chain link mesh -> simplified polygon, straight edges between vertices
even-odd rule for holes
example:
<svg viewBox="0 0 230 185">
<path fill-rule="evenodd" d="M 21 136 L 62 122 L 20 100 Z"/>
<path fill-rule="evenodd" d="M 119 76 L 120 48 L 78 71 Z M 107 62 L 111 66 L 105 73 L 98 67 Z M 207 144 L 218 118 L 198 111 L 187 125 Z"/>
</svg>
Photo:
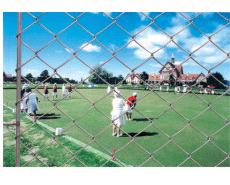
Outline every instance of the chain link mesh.
<svg viewBox="0 0 230 185">
<path fill-rule="evenodd" d="M 35 54 L 15 70 L 17 71 L 35 58 L 39 59 L 40 61 L 53 70 L 53 74 L 48 78 L 38 84 L 33 83 L 22 75 L 23 79 L 31 84 L 35 87 L 31 92 L 36 92 L 43 96 L 44 96 L 38 89 L 39 86 L 44 83 L 50 78 L 56 75 L 67 83 L 73 85 L 73 91 L 80 95 L 92 105 L 84 114 L 75 119 L 72 118 L 62 110 L 57 104 L 67 97 L 67 95 L 55 102 L 47 97 L 45 97 L 49 102 L 53 104 L 53 107 L 45 113 L 35 119 L 25 112 L 28 117 L 34 121 L 34 123 L 20 133 L 16 138 L 23 134 L 36 125 L 50 135 L 53 139 L 45 146 L 37 152 L 32 151 L 21 142 L 21 145 L 34 154 L 33 158 L 22 166 L 25 166 L 36 158 L 44 165 L 49 166 L 38 157 L 38 153 L 49 147 L 52 143 L 56 143 L 61 146 L 73 156 L 61 166 L 63 166 L 73 159 L 75 159 L 80 162 L 84 166 L 88 166 L 75 156 L 80 152 L 89 146 L 90 144 L 95 143 L 100 146 L 104 150 L 111 155 L 111 158 L 100 166 L 103 166 L 113 159 L 113 160 L 117 162 L 122 166 L 124 166 L 116 156 L 117 152 L 118 153 L 132 143 L 139 147 L 143 151 L 149 155 L 149 158 L 140 165 L 141 166 L 152 160 L 161 166 L 165 166 L 152 156 L 170 143 L 171 143 L 184 153 L 188 157 L 178 166 L 182 166 L 189 159 L 199 166 L 202 166 L 192 158 L 192 154 L 199 150 L 209 143 L 227 156 L 215 166 L 219 166 L 225 161 L 229 159 L 229 154 L 224 151 L 211 141 L 211 138 L 229 125 L 229 121 L 213 109 L 211 105 L 220 98 L 230 91 L 228 87 L 211 74 L 213 70 L 230 58 L 230 54 L 225 51 L 212 41 L 212 37 L 229 25 L 230 21 L 221 14 L 217 12 L 226 22 L 226 25 L 213 34 L 209 36 L 202 32 L 198 27 L 193 24 L 193 20 L 200 16 L 202 13 L 199 14 L 191 19 L 187 17 L 182 13 L 179 14 L 189 21 L 190 23 L 173 35 L 169 35 L 158 26 L 154 21 L 164 14 L 163 12 L 154 18 L 151 18 L 144 13 L 140 13 L 152 22 L 149 24 L 134 35 L 130 33 L 120 26 L 116 21 L 117 19 L 121 19 L 124 12 L 115 18 L 105 13 L 103 14 L 112 20 L 112 23 L 94 35 L 80 24 L 78 21 L 85 13 L 80 14 L 78 17 L 74 17 L 68 13 L 65 13 L 74 21 L 69 25 L 58 33 L 56 35 L 38 21 L 45 13 L 40 14 L 37 18 L 32 13 L 28 13 L 35 21 L 23 30 L 17 36 L 21 35 L 37 23 L 39 25 L 53 36 L 53 39 L 47 44 L 38 50 L 35 50 L 25 43 L 20 42 Z M 121 127 L 121 131 L 130 137 L 130 141 L 125 145 L 116 151 L 114 154 L 97 142 L 96 138 L 114 125 L 114 121 L 95 106 L 101 101 L 113 92 L 116 92 L 115 88 L 122 84 L 128 77 L 127 77 L 114 86 L 110 84 L 96 73 L 96 69 L 100 68 L 114 58 L 125 67 L 130 70 L 131 74 L 140 80 L 145 85 L 149 87 L 149 91 L 144 96 L 139 98 L 137 102 L 141 101 L 144 98 L 151 93 L 153 93 L 158 97 L 168 104 L 168 108 L 162 113 L 155 118 L 151 119 L 146 116 L 135 107 L 133 108 L 151 123 L 148 126 L 133 136 L 126 132 Z M 182 62 L 179 66 L 183 65 L 190 59 L 207 71 L 208 75 L 212 76 L 216 80 L 227 88 L 227 91 L 220 95 L 216 99 L 209 103 L 192 91 L 192 88 L 196 86 L 199 82 L 189 86 L 189 90 L 180 97 L 171 103 L 169 102 L 157 92 L 155 88 L 161 84 L 164 79 L 162 79 L 152 86 L 147 82 L 142 80 L 135 72 L 135 71 L 151 59 L 155 61 L 163 67 L 165 65 L 155 58 L 155 54 L 171 43 L 173 43 L 190 56 Z M 86 133 L 92 140 L 78 151 L 77 152 L 73 152 L 60 143 L 52 133 L 38 124 L 38 120 L 40 119 L 53 110 L 54 108 L 58 109 L 61 113 L 69 118 L 72 122 L 72 124 L 63 130 L 61 134 L 64 133 L 73 126 L 77 126 L 81 131 Z M 115 25 L 129 35 L 132 39 L 123 46 L 118 49 L 117 51 L 113 52 L 96 39 L 98 38 L 96 37 L 113 25 Z M 93 37 L 94 38 L 77 51 L 72 50 L 59 40 L 58 36 L 66 30 L 75 24 Z M 95 75 L 112 88 L 112 91 L 98 100 L 94 102 L 89 99 L 76 89 L 77 87 L 93 76 Z M 94 41 L 95 41 L 106 50 L 111 53 L 111 57 L 101 65 L 96 68 L 90 66 L 77 56 L 78 53 L 86 47 Z M 50 44 L 56 41 L 68 50 L 72 52 L 73 56 L 56 68 L 53 67 L 39 57 L 38 55 L 42 50 L 50 45 Z M 91 74 L 76 85 L 72 84 L 64 78 L 58 73 L 58 70 L 72 60 L 74 57 L 84 65 L 93 71 Z M 92 135 L 76 123 L 76 121 L 87 114 L 91 109 L 95 109 L 108 119 L 112 123 L 96 135 Z M 153 52 L 151 52 L 137 41 L 136 37 L 151 25 L 153 25 L 171 40 L 169 41 L 157 50 Z M 208 41 L 203 44 L 194 51 L 190 53 L 187 51 L 176 42 L 175 42 L 174 37 L 179 34 L 191 25 L 203 35 L 207 37 Z M 189 95 L 187 94 L 192 94 L 206 104 L 207 104 L 207 108 L 191 120 L 187 118 L 176 110 L 172 105 L 177 102 L 182 98 Z M 205 137 L 208 140 L 190 154 L 174 142 L 172 139 L 188 127 L 192 128 Z M 192 124 L 191 122 L 203 114 L 208 110 L 211 110 L 226 122 L 226 124 L 216 132 L 209 136 L 203 133 Z M 192 57 L 194 54 L 210 42 L 227 56 L 225 59 L 210 69 L 208 69 Z M 128 66 L 125 62 L 121 60 L 115 55 L 120 51 L 134 41 L 139 47 L 140 47 L 150 54 L 150 57 L 133 69 Z M 172 110 L 187 121 L 187 125 L 173 135 L 170 136 L 154 124 L 154 121 L 170 110 Z M 152 126 L 168 138 L 168 141 L 155 151 L 151 153 L 135 141 L 135 138 L 150 127 Z M 165 79 L 169 77 L 177 67 L 173 68 Z M 29 95 L 27 95 L 15 103 L 18 104 Z M 202 80 L 208 78 L 208 76 L 204 76 Z M 185 85 L 185 82 L 179 81 L 184 85 Z M 123 99 L 127 100 L 126 98 L 121 95 Z"/>
</svg>

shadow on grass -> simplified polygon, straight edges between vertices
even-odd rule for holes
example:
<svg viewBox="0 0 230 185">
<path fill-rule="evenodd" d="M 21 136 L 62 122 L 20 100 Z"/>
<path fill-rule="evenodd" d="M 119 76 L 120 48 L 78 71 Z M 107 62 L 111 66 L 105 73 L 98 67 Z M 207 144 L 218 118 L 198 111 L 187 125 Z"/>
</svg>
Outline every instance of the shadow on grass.
<svg viewBox="0 0 230 185">
<path fill-rule="evenodd" d="M 129 135 L 133 137 L 133 136 L 137 137 L 148 136 L 153 136 L 159 134 L 156 132 L 143 132 L 138 135 L 137 134 L 139 133 L 135 133 L 131 132 L 133 133 L 128 133 Z M 130 137 L 124 133 L 123 137 Z M 135 136 L 136 135 L 138 136 Z"/>
<path fill-rule="evenodd" d="M 133 121 L 150 121 L 146 118 L 135 118 L 137 119 L 133 119 Z M 150 118 L 148 119 L 153 120 L 155 118 Z M 158 119 L 157 117 L 156 119 Z"/>
<path fill-rule="evenodd" d="M 61 118 L 61 114 L 49 113 L 51 114 L 46 114 L 42 117 L 38 119 L 57 119 Z M 37 117 L 44 115 L 42 114 L 36 114 L 36 116 L 39 116 Z"/>
</svg>

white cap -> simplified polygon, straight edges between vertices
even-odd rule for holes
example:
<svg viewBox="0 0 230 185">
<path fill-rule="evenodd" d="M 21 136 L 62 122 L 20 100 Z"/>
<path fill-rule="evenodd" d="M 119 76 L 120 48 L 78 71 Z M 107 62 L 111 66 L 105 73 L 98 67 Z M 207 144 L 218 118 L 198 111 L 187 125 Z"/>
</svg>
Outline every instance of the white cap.
<svg viewBox="0 0 230 185">
<path fill-rule="evenodd" d="M 27 87 L 25 83 L 22 88 L 22 89 L 26 89 Z"/>
<path fill-rule="evenodd" d="M 117 97 L 121 96 L 120 95 L 120 91 L 116 91 L 118 92 L 114 92 L 114 96 Z"/>
<path fill-rule="evenodd" d="M 137 93 L 135 92 L 134 91 L 133 96 L 137 96 Z"/>
<path fill-rule="evenodd" d="M 56 83 L 53 84 L 56 85 Z"/>
</svg>

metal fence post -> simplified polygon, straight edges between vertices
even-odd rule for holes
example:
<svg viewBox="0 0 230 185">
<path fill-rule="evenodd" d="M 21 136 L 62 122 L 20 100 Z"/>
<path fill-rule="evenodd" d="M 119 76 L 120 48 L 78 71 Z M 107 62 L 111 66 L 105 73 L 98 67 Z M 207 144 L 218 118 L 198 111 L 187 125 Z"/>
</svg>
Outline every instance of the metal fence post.
<svg viewBox="0 0 230 185">
<path fill-rule="evenodd" d="M 18 14 L 17 37 L 17 71 L 16 69 L 17 77 L 17 96 L 16 113 L 16 167 L 20 167 L 20 108 L 21 90 L 21 39 L 22 21 L 22 14 L 20 11 Z"/>
</svg>

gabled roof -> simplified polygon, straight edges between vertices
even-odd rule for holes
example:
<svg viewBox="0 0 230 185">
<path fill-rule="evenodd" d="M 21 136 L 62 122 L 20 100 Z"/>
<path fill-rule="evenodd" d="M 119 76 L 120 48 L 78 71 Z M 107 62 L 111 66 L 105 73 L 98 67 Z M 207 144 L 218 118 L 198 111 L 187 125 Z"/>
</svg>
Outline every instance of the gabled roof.
<svg viewBox="0 0 230 185">
<path fill-rule="evenodd" d="M 174 70 L 179 72 L 180 73 L 183 69 L 182 65 L 178 65 L 178 66 L 171 63 L 172 62 L 167 62 L 161 69 L 159 72 L 160 74 L 162 71 L 167 65 L 168 63 L 171 67 L 172 68 L 176 68 Z"/>
<path fill-rule="evenodd" d="M 126 78 L 131 77 L 131 78 L 140 77 L 140 74 L 139 73 L 136 73 L 135 75 L 134 74 L 127 74 Z M 135 76 L 136 75 L 136 76 Z"/>
<path fill-rule="evenodd" d="M 160 75 L 158 74 L 154 74 L 156 75 L 149 75 L 149 79 L 148 77 L 149 81 L 151 79 L 159 79 L 160 81 Z"/>
<path fill-rule="evenodd" d="M 5 74 L 7 78 L 13 78 L 12 74 Z"/>
<path fill-rule="evenodd" d="M 187 77 L 189 80 L 196 79 L 200 76 L 206 76 L 202 73 L 199 74 L 187 74 L 189 75 L 185 74 L 181 74 L 180 77 L 182 80 L 185 80 Z"/>
</svg>

